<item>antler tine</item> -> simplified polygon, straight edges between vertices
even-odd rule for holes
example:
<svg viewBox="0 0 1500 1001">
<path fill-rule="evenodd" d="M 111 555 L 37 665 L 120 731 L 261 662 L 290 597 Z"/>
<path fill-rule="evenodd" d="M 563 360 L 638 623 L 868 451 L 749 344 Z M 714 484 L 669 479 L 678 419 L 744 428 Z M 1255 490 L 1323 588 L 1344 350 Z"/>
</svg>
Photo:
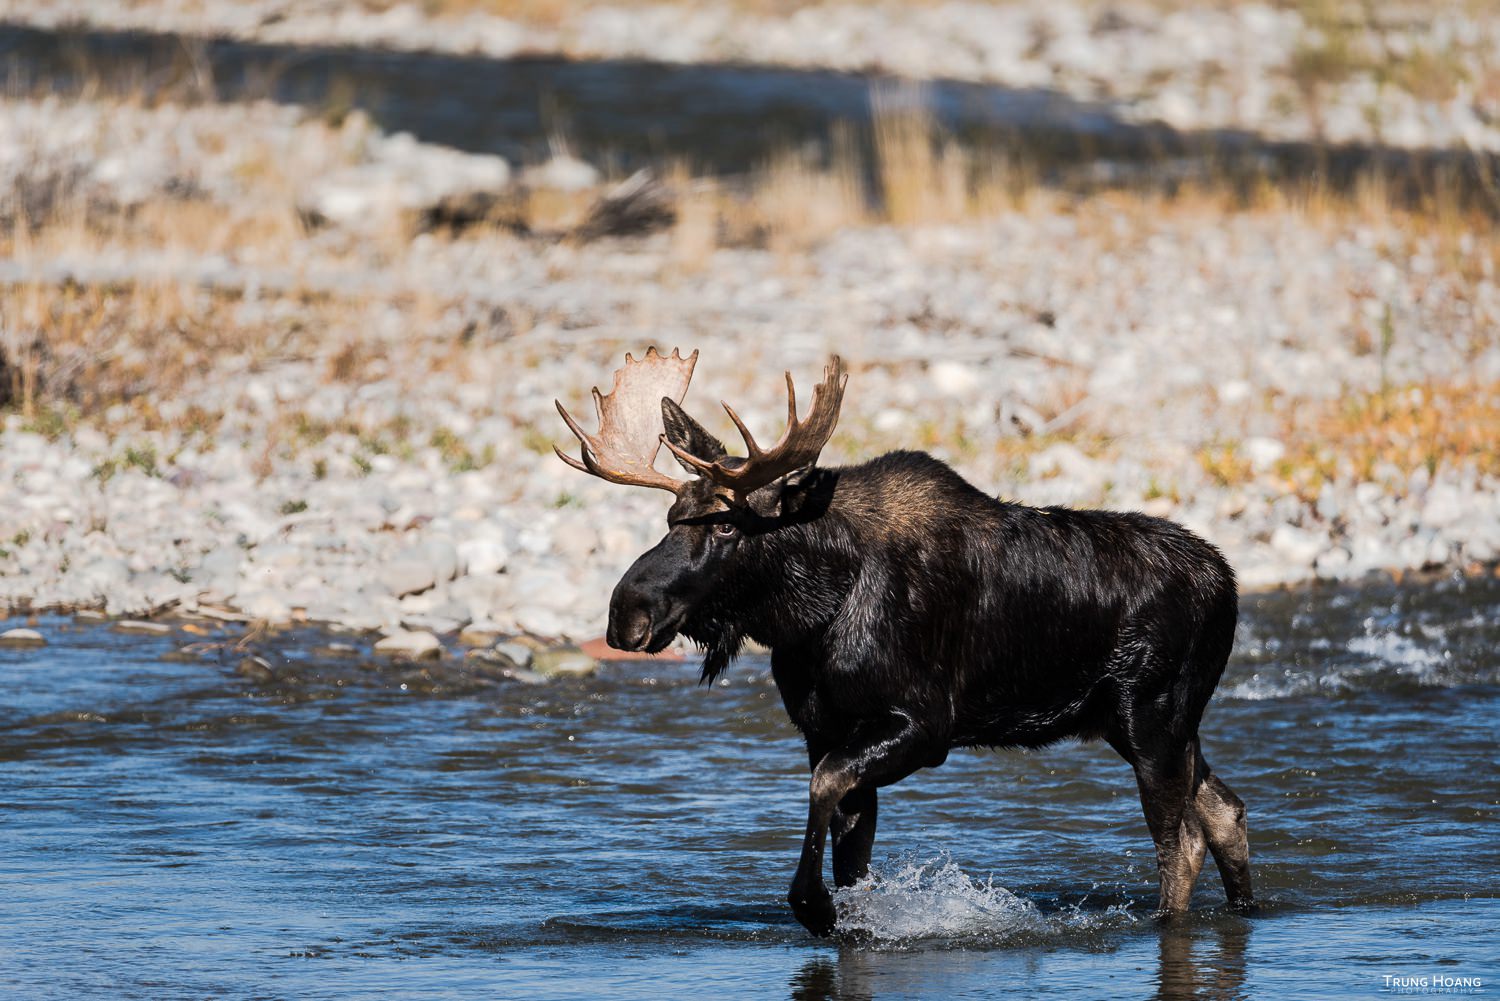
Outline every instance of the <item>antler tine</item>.
<svg viewBox="0 0 1500 1001">
<path fill-rule="evenodd" d="M 787 387 L 788 405 L 787 422 L 788 430 L 797 423 L 797 408 L 795 390 L 792 374 L 789 370 L 784 373 Z M 827 369 L 825 365 L 825 381 L 827 377 Z"/>
<path fill-rule="evenodd" d="M 755 457 L 764 454 L 745 424 L 733 408 L 726 402 L 721 401 L 721 405 L 737 428 L 746 445 L 749 457 Z"/>
<path fill-rule="evenodd" d="M 724 407 L 745 441 L 749 457 L 731 468 L 721 461 L 707 462 L 666 441 L 668 448 L 681 459 L 743 500 L 748 494 L 787 473 L 814 463 L 836 426 L 847 378 L 840 357 L 834 356 L 824 370 L 824 380 L 814 388 L 812 408 L 806 420 L 798 420 L 794 385 L 790 372 L 786 376 L 788 388 L 788 424 L 777 443 L 768 450 L 760 447 L 734 409 L 725 402 Z"/>
<path fill-rule="evenodd" d="M 696 350 L 685 360 L 675 348 L 670 357 L 664 357 L 651 346 L 639 362 L 627 353 L 624 366 L 615 372 L 612 390 L 602 395 L 596 386 L 592 391 L 600 426 L 597 434 L 589 435 L 557 400 L 557 411 L 583 446 L 578 460 L 553 447 L 568 465 L 612 482 L 677 491 L 683 482 L 654 470 L 653 464 L 662 440 L 661 400 L 668 397 L 679 403 L 684 396 L 699 354 Z"/>
</svg>

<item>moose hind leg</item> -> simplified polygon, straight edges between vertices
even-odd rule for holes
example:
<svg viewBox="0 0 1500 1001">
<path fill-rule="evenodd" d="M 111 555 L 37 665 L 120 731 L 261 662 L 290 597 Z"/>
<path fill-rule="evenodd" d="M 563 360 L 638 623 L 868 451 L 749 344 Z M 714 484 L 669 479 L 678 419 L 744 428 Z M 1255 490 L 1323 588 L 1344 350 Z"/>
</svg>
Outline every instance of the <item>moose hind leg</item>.
<svg viewBox="0 0 1500 1001">
<path fill-rule="evenodd" d="M 1207 839 L 1195 810 L 1191 809 L 1193 793 L 1192 748 L 1188 747 L 1181 752 L 1154 759 L 1140 758 L 1134 764 L 1144 814 L 1156 848 L 1160 887 L 1159 910 L 1165 913 L 1179 913 L 1188 909 L 1193 888 L 1205 858 Z"/>
<path fill-rule="evenodd" d="M 1211 774 L 1203 763 L 1203 775 L 1194 800 L 1194 811 L 1203 830 L 1224 884 L 1228 901 L 1232 907 L 1249 908 L 1253 905 L 1245 806 L 1237 795 L 1215 775 Z"/>
<path fill-rule="evenodd" d="M 851 886 L 867 875 L 876 830 L 877 812 L 877 793 L 875 789 L 860 789 L 846 795 L 835 810 L 830 826 L 832 846 L 832 863 L 835 885 L 840 888 Z"/>
</svg>

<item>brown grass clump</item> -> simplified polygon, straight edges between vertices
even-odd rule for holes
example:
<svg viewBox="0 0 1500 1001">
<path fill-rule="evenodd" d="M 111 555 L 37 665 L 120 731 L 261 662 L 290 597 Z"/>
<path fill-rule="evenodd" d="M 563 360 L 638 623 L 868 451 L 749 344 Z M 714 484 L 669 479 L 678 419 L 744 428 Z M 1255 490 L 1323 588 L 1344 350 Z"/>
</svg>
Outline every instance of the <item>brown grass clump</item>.
<svg viewBox="0 0 1500 1001">
<path fill-rule="evenodd" d="M 115 404 L 130 404 L 150 423 L 156 422 L 155 405 L 174 397 L 183 385 L 211 375 L 228 359 L 235 358 L 251 371 L 289 360 L 319 357 L 326 349 L 334 352 L 328 370 L 353 377 L 362 369 L 372 349 L 361 347 L 355 360 L 343 358 L 336 347 L 340 334 L 361 329 L 361 308 L 329 297 L 290 292 L 271 302 L 247 302 L 240 290 L 206 289 L 176 281 L 103 282 L 92 285 L 66 280 L 0 285 L 0 403 L 31 419 L 50 420 L 49 414 L 95 414 Z"/>
<path fill-rule="evenodd" d="M 1440 470 L 1471 466 L 1479 475 L 1500 475 L 1500 383 L 1427 382 L 1373 391 L 1352 392 L 1321 405 L 1303 401 L 1287 410 L 1279 438 L 1289 446 L 1273 470 L 1283 489 L 1307 501 L 1315 501 L 1327 484 L 1337 481 L 1384 481 L 1394 474 L 1404 479 L 1421 469 L 1434 476 Z M 1224 488 L 1254 481 L 1257 474 L 1234 442 L 1219 442 L 1198 450 L 1199 465 L 1214 483 Z"/>
<path fill-rule="evenodd" d="M 1471 465 L 1481 474 L 1500 475 L 1500 384 L 1427 383 L 1380 391 L 1350 394 L 1319 409 L 1301 408 L 1288 422 L 1287 437 L 1292 446 L 1283 460 L 1284 474 L 1301 490 L 1315 490 L 1343 467 L 1362 480 L 1376 479 L 1381 464 L 1388 464 L 1406 475 L 1423 468 L 1432 475 L 1440 469 Z"/>
</svg>

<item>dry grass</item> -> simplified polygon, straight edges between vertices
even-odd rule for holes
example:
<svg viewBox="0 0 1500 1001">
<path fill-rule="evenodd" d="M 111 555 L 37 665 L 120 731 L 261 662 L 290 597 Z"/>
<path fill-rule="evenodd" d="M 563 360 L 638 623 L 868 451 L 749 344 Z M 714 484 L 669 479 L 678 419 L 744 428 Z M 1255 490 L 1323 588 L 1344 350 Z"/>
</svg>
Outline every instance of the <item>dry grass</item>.
<svg viewBox="0 0 1500 1001">
<path fill-rule="evenodd" d="M 0 286 L 0 401 L 26 418 L 53 425 L 61 416 L 104 413 L 108 408 L 123 405 L 148 424 L 173 423 L 187 415 L 161 411 L 183 386 L 213 376 L 228 359 L 235 359 L 243 370 L 253 372 L 291 360 L 326 359 L 331 373 L 356 382 L 366 369 L 370 346 L 361 346 L 357 361 L 340 361 L 339 338 L 355 336 L 363 325 L 363 311 L 356 305 L 324 296 L 290 292 L 270 301 L 249 302 L 241 293 L 170 281 L 81 284 L 68 279 L 60 283 L 27 282 Z"/>
<path fill-rule="evenodd" d="M 837 136 L 826 159 L 793 153 L 774 158 L 746 177 L 733 182 L 693 180 L 679 167 L 664 180 L 679 198 L 675 235 L 682 261 L 699 261 L 712 245 L 751 245 L 798 252 L 840 230 L 871 225 L 916 226 L 974 221 L 1033 210 L 1088 213 L 1101 206 L 1148 224 L 1166 215 L 1221 216 L 1248 213 L 1287 215 L 1330 226 L 1365 224 L 1433 237 L 1445 265 L 1473 278 L 1492 277 L 1500 260 L 1500 176 L 1487 175 L 1488 161 L 1477 159 L 1470 165 L 1478 180 L 1461 180 L 1458 165 L 1422 178 L 1396 177 L 1372 166 L 1338 188 L 1319 170 L 1291 179 L 1208 163 L 1203 173 L 1188 180 L 1173 179 L 1165 171 L 1125 187 L 1100 186 L 1086 179 L 1061 188 L 1041 182 L 1038 168 L 998 150 L 979 152 L 959 146 L 929 115 L 920 89 L 874 94 L 873 160 L 869 160 L 851 132 Z"/>
<path fill-rule="evenodd" d="M 1326 485 L 1333 482 L 1389 482 L 1403 489 L 1412 474 L 1424 469 L 1430 477 L 1441 471 L 1471 467 L 1479 475 L 1500 476 L 1500 384 L 1452 381 L 1424 383 L 1370 392 L 1351 392 L 1320 405 L 1303 401 L 1280 409 L 1285 415 L 1279 436 L 1288 449 L 1268 475 L 1274 475 L 1281 489 L 1308 502 L 1316 501 Z M 1234 442 L 1219 442 L 1200 449 L 1197 458 L 1202 469 L 1215 484 L 1225 488 L 1247 484 L 1260 475 Z"/>
<path fill-rule="evenodd" d="M 1482 475 L 1500 475 L 1500 384 L 1428 383 L 1368 393 L 1349 394 L 1321 408 L 1299 407 L 1287 423 L 1286 437 L 1291 446 L 1278 471 L 1299 494 L 1315 496 L 1322 485 L 1340 474 L 1352 474 L 1360 480 L 1382 480 L 1382 466 L 1406 476 L 1422 468 L 1433 475 L 1441 468 L 1460 468 L 1471 464 Z"/>
<path fill-rule="evenodd" d="M 285 253 L 307 234 L 290 199 L 260 199 L 234 208 L 206 200 L 159 198 L 125 209 L 92 206 L 71 202 L 37 225 L 30 225 L 23 219 L 10 227 L 0 228 L 0 254 L 19 261 L 45 260 L 78 255 L 93 255 L 105 248 L 121 251 L 174 251 L 196 255 L 222 254 L 237 255 L 248 250 L 271 256 Z"/>
</svg>

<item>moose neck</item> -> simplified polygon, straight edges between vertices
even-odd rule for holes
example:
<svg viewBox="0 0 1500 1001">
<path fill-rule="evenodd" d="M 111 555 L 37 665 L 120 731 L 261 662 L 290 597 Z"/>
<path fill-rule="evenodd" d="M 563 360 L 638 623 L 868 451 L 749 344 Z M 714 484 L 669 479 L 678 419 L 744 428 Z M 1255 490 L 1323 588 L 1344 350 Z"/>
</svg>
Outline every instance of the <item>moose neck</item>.
<svg viewBox="0 0 1500 1001">
<path fill-rule="evenodd" d="M 725 579 L 689 622 L 683 633 L 706 649 L 702 677 L 710 681 L 726 668 L 747 638 L 774 648 L 815 643 L 843 606 L 857 576 L 860 557 L 847 521 L 836 508 L 825 508 L 816 514 L 746 538 Z"/>
</svg>

